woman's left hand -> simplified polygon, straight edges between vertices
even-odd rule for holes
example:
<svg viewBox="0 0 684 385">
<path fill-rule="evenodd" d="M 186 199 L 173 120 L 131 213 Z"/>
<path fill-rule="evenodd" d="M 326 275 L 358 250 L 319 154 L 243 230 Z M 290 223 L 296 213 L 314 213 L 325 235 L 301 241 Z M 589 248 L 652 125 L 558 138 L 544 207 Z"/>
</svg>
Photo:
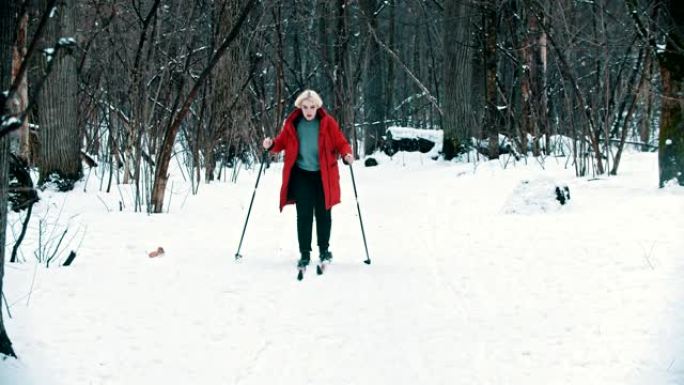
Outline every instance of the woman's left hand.
<svg viewBox="0 0 684 385">
<path fill-rule="evenodd" d="M 344 162 L 348 165 L 351 165 L 353 163 L 354 159 L 353 155 L 349 154 L 346 154 L 343 158 Z"/>
</svg>

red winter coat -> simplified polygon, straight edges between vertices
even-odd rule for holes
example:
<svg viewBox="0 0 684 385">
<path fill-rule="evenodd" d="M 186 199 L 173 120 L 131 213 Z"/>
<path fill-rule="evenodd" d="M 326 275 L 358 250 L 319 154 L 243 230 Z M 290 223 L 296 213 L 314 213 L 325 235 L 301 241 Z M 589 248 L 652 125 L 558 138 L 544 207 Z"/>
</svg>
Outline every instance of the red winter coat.
<svg viewBox="0 0 684 385">
<path fill-rule="evenodd" d="M 320 169 L 325 199 L 325 206 L 328 211 L 334 205 L 340 202 L 340 193 L 338 159 L 339 155 L 352 154 L 351 147 L 340 130 L 337 121 L 322 108 L 318 108 L 317 117 L 320 123 L 319 128 L 319 141 L 318 139 Z M 299 150 L 299 143 L 295 126 L 297 119 L 303 115 L 301 109 L 297 108 L 288 116 L 281 132 L 275 139 L 270 151 L 276 153 L 285 150 L 285 155 L 280 196 L 280 212 L 286 204 L 294 203 L 294 200 L 288 200 L 288 189 L 292 169 L 295 165 Z"/>
</svg>

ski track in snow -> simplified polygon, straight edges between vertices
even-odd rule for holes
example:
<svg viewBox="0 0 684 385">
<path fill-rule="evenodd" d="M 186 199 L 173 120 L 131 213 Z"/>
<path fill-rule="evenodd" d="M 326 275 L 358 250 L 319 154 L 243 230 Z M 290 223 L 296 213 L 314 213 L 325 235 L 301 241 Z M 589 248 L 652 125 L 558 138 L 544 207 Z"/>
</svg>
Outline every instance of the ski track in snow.
<svg viewBox="0 0 684 385">
<path fill-rule="evenodd" d="M 255 174 L 243 174 L 238 185 L 220 183 L 200 186 L 200 194 L 180 205 L 180 198 L 171 214 L 149 216 L 131 213 L 106 213 L 93 192 L 67 202 L 65 212 L 81 213 L 80 221 L 90 226 L 73 267 L 33 268 L 32 264 L 7 265 L 6 290 L 13 317 L 5 321 L 22 363 L 0 363 L 0 370 L 30 383 L 51 385 L 98 384 L 421 384 L 680 384 L 684 382 L 684 323 L 681 254 L 684 230 L 682 190 L 657 191 L 654 181 L 642 181 L 643 173 L 595 181 L 573 178 L 571 170 L 556 170 L 554 175 L 570 185 L 573 196 L 568 207 L 553 213 L 524 215 L 502 213 L 502 206 L 519 181 L 541 172 L 536 165 L 503 170 L 496 161 L 480 165 L 475 173 L 471 166 L 440 163 L 431 166 L 395 163 L 373 168 L 356 167 L 355 174 L 372 264 L 367 267 L 350 176 L 342 165 L 342 203 L 334 208 L 331 247 L 335 258 L 323 276 L 317 276 L 313 263 L 300 283 L 296 279 L 297 245 L 293 205 L 278 214 L 277 203 L 281 167 L 274 163 L 262 177 L 241 252 L 244 258 L 236 264 L 234 256 L 251 196 Z M 152 259 L 145 254 L 162 244 L 166 255 Z M 35 285 L 27 305 L 27 295 L 35 271 Z M 632 161 L 654 163 L 652 157 Z"/>
</svg>

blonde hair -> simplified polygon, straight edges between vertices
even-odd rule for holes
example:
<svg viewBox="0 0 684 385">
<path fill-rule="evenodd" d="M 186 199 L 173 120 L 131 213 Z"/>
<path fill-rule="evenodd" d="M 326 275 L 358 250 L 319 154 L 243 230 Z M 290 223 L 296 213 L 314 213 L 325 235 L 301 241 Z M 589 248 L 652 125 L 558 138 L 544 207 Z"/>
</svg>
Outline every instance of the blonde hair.
<svg viewBox="0 0 684 385">
<path fill-rule="evenodd" d="M 300 93 L 296 99 L 294 104 L 296 108 L 301 108 L 302 103 L 306 100 L 310 100 L 314 103 L 315 107 L 319 108 L 323 106 L 323 102 L 319 94 L 313 90 L 307 89 Z"/>
</svg>

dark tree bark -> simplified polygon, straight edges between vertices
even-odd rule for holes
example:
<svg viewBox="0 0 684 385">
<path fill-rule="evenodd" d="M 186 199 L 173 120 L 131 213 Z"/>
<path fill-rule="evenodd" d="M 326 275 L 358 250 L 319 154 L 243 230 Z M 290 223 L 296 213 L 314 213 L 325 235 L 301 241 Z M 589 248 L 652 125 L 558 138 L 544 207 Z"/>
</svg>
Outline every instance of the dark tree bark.
<svg viewBox="0 0 684 385">
<path fill-rule="evenodd" d="M 21 67 L 21 63 L 26 55 L 26 51 L 28 22 L 28 13 L 24 13 L 19 22 L 19 26 L 17 33 L 16 42 L 13 49 L 12 74 L 12 78 L 15 79 Z M 19 131 L 19 148 L 18 155 L 29 164 L 33 164 L 34 160 L 32 156 L 30 144 L 30 133 L 28 119 L 25 119 Z M 17 96 L 15 99 L 17 103 L 17 109 L 20 111 L 25 111 L 28 105 L 28 86 L 26 73 L 23 73 L 17 89 Z"/>
<path fill-rule="evenodd" d="M 71 190 L 75 182 L 82 178 L 82 167 L 80 158 L 81 138 L 78 122 L 77 91 L 78 93 L 77 61 L 70 48 L 56 50 L 54 54 L 41 54 L 42 70 L 46 72 L 50 59 L 55 62 L 39 95 L 39 129 L 40 151 L 38 164 L 40 171 L 39 185 L 47 182 L 56 175 L 58 179 L 59 189 L 63 191 Z M 63 0 L 58 2 L 54 17 L 48 22 L 41 47 L 44 53 L 59 46 L 69 46 L 69 42 L 62 39 L 74 38 L 75 22 L 74 18 L 75 0 Z M 43 0 L 40 5 L 43 10 L 47 5 L 47 1 Z"/>
<path fill-rule="evenodd" d="M 662 188 L 666 183 L 673 180 L 684 187 L 684 113 L 681 100 L 684 89 L 684 10 L 678 1 L 671 0 L 666 3 L 666 9 L 669 13 L 670 19 L 670 24 L 667 47 L 659 56 L 661 78 L 663 86 L 663 93 L 661 123 L 659 142 L 659 163 L 660 173 L 659 184 Z"/>
<path fill-rule="evenodd" d="M 470 90 L 472 81 L 472 60 L 473 54 L 469 11 L 470 11 L 467 1 L 452 1 L 444 2 L 443 37 L 444 47 L 443 75 L 444 81 L 442 126 L 444 134 L 443 151 L 445 160 L 450 160 L 460 152 L 472 132 L 469 128 L 469 123 L 472 115 Z"/>
<path fill-rule="evenodd" d="M 528 42 L 526 62 L 528 68 L 529 102 L 527 107 L 532 118 L 528 128 L 533 139 L 532 150 L 534 156 L 538 156 L 541 154 L 540 147 L 540 140 L 542 135 L 547 132 L 548 123 L 546 78 L 546 66 L 545 62 L 546 38 L 544 32 L 540 30 L 538 16 L 531 13 L 528 16 Z"/>
<path fill-rule="evenodd" d="M 7 218 L 9 170 L 8 166 L 9 152 L 9 136 L 0 136 L 0 355 L 16 357 L 12 344 L 5 330 L 3 319 L 2 293 L 4 272 Z M 11 81 L 12 48 L 14 43 L 17 14 L 19 6 L 15 0 L 0 0 L 0 90 L 6 90 L 10 87 Z M 10 114 L 5 96 L 0 94 L 0 121 L 4 121 Z"/>
<path fill-rule="evenodd" d="M 353 70 L 351 62 L 350 31 L 349 19 L 350 5 L 350 0 L 338 0 L 335 10 L 337 19 L 336 32 L 335 68 L 334 77 L 335 82 L 334 84 L 335 104 L 338 108 L 336 117 L 339 122 L 340 127 L 350 141 L 355 155 L 358 155 L 356 136 L 356 130 L 354 129 L 353 88 Z"/>
<path fill-rule="evenodd" d="M 485 87 L 485 100 L 484 133 L 489 141 L 489 148 L 488 155 L 489 159 L 495 159 L 499 157 L 498 133 L 499 134 L 497 99 L 497 37 L 497 17 L 496 6 L 497 0 L 490 0 L 483 8 L 484 16 L 484 43 Z"/>
<path fill-rule="evenodd" d="M 521 24 L 521 28 L 525 30 L 520 32 L 523 36 L 519 55 L 521 64 L 520 89 L 521 110 L 520 117 L 520 145 L 522 153 L 527 153 L 528 149 L 528 135 L 533 135 L 533 121 L 532 116 L 533 110 L 531 81 L 532 55 L 533 38 L 528 25 L 533 16 L 523 13 L 525 18 Z"/>
<path fill-rule="evenodd" d="M 386 100 L 385 109 L 387 112 L 386 119 L 390 119 L 390 111 L 393 111 L 395 100 L 395 80 L 396 76 L 395 63 L 392 58 L 387 57 L 384 61 L 386 64 L 387 72 L 385 78 L 385 87 L 384 91 Z M 394 50 L 396 43 L 396 6 L 390 7 L 388 26 L 387 39 L 389 49 Z"/>
<path fill-rule="evenodd" d="M 286 97 L 284 59 L 285 55 L 284 44 L 284 34 L 282 28 L 282 5 L 279 1 L 274 8 L 276 51 L 277 56 L 275 80 L 275 93 L 274 97 L 275 105 L 275 124 L 270 127 L 267 127 L 267 135 L 277 135 L 281 128 L 278 124 L 284 117 L 285 113 L 285 103 Z"/>
<path fill-rule="evenodd" d="M 648 60 L 648 64 L 644 70 L 645 72 L 643 76 L 647 79 L 643 83 L 641 94 L 644 99 L 645 111 L 643 111 L 639 125 L 639 135 L 640 139 L 643 144 L 641 148 L 642 151 L 649 151 L 651 136 L 652 115 L 654 100 L 651 83 L 651 81 L 653 74 L 653 69 L 654 65 L 652 60 Z"/>
<path fill-rule="evenodd" d="M 371 154 L 378 146 L 380 139 L 384 133 L 386 127 L 384 122 L 386 114 L 384 108 L 386 104 L 383 97 L 382 90 L 382 81 L 383 77 L 382 64 L 380 53 L 380 48 L 376 41 L 369 37 L 365 54 L 366 58 L 365 68 L 366 66 L 363 93 L 363 102 L 365 113 L 364 119 L 366 123 L 364 141 L 365 145 L 364 154 Z M 378 32 L 378 21 L 375 11 L 378 6 L 378 0 L 361 0 L 360 5 L 363 12 L 366 16 L 371 28 Z M 368 32 L 364 35 L 368 36 Z"/>
</svg>

